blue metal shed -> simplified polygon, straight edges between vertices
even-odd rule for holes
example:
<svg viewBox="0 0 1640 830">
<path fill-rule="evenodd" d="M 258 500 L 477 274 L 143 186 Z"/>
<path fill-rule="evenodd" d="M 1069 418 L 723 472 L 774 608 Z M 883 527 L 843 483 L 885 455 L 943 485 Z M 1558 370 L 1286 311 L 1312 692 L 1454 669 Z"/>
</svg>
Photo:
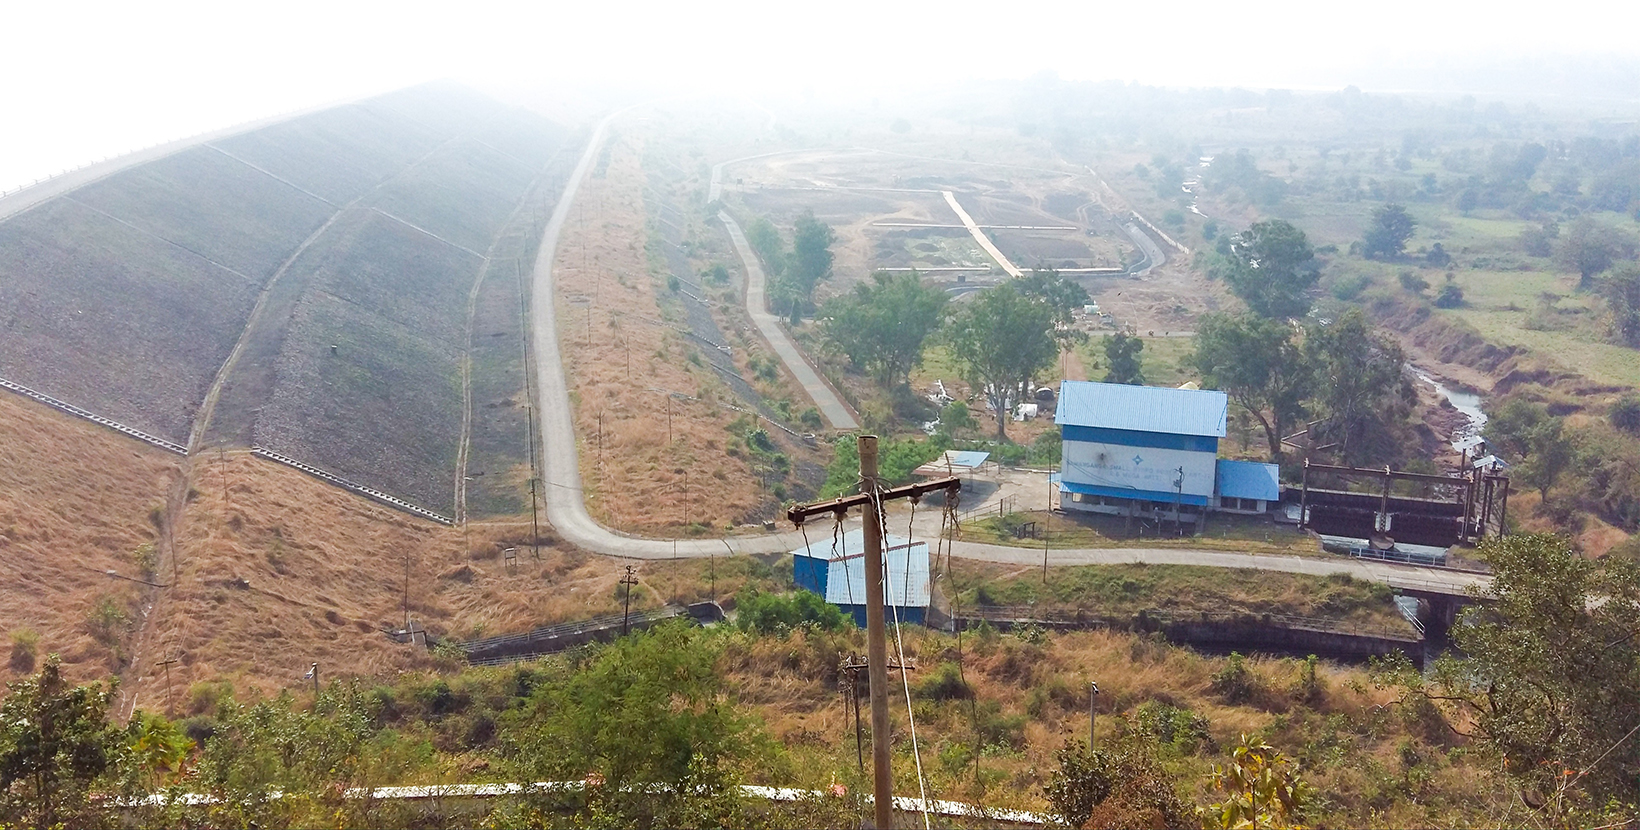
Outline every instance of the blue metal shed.
<svg viewBox="0 0 1640 830">
<path fill-rule="evenodd" d="M 864 535 L 862 530 L 851 530 L 839 535 L 812 542 L 809 546 L 792 551 L 794 580 L 798 587 L 817 593 L 852 616 L 859 627 L 866 626 L 865 609 Z M 885 611 L 890 622 L 897 618 L 902 622 L 923 623 L 931 595 L 928 543 L 891 535 L 884 538 L 885 582 Z"/>
</svg>

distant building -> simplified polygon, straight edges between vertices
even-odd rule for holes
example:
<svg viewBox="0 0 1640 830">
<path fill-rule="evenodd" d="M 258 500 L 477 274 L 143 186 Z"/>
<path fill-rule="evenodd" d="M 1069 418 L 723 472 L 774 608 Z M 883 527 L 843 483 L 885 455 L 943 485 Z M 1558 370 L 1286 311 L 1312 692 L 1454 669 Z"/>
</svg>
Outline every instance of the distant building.
<svg viewBox="0 0 1640 830">
<path fill-rule="evenodd" d="M 1060 483 L 1061 505 L 1065 510 L 1200 523 L 1208 510 L 1260 515 L 1279 499 L 1278 469 L 1270 464 L 1218 459 L 1218 440 L 1226 435 L 1228 398 L 1223 392 L 1073 381 L 1062 382 L 1056 419 L 1063 441 Z"/>
<path fill-rule="evenodd" d="M 866 624 L 864 549 L 864 530 L 850 530 L 837 537 L 828 536 L 792 552 L 794 580 L 798 587 L 818 594 L 853 617 L 857 625 L 863 628 Z M 929 548 L 927 543 L 890 535 L 884 538 L 885 577 L 884 588 L 886 618 L 891 623 L 898 617 L 899 621 L 920 624 L 924 622 L 931 598 Z"/>
</svg>

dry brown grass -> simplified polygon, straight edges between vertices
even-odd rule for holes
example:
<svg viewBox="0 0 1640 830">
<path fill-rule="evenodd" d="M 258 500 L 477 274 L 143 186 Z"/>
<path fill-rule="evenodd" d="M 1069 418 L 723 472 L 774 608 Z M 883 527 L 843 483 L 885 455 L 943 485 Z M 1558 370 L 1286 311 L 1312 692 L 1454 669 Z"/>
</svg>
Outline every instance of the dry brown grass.
<svg viewBox="0 0 1640 830">
<path fill-rule="evenodd" d="M 544 529 L 539 561 L 531 554 L 528 522 L 495 522 L 450 529 L 399 513 L 285 467 L 242 453 L 197 458 L 192 482 L 198 493 L 187 505 L 177 531 L 182 587 L 161 594 L 127 686 L 140 704 L 155 707 L 165 694 L 164 673 L 155 662 L 172 655 L 171 684 L 179 700 L 192 683 L 225 678 L 240 689 L 268 693 L 299 686 L 310 661 L 319 661 L 324 677 L 354 676 L 379 677 L 431 664 L 425 652 L 395 643 L 383 632 L 403 625 L 405 562 L 409 558 L 409 614 L 436 636 L 469 639 L 618 611 L 622 561 L 565 548 Z M 641 591 L 633 597 L 635 609 L 661 604 L 658 593 Z M 516 548 L 516 564 L 509 569 L 503 551 Z"/>
<path fill-rule="evenodd" d="M 688 522 L 720 527 L 745 522 L 767 499 L 745 460 L 727 454 L 728 426 L 736 413 L 703 400 L 683 400 L 665 394 L 674 391 L 701 398 L 717 395 L 722 386 L 704 360 L 691 362 L 689 355 L 700 348 L 666 324 L 657 293 L 657 282 L 664 291 L 664 276 L 651 276 L 647 258 L 641 139 L 629 136 L 611 138 L 608 169 L 584 182 L 564 230 L 555 267 L 560 308 L 559 334 L 576 409 L 576 428 L 580 441 L 580 464 L 590 512 L 610 527 L 647 533 L 678 534 L 684 523 L 686 470 L 688 475 Z"/>
<path fill-rule="evenodd" d="M 449 529 L 403 514 L 245 452 L 203 454 L 190 459 L 189 486 L 174 528 L 180 587 L 156 590 L 105 576 L 106 569 L 137 576 L 131 553 L 143 543 L 164 543 L 153 517 L 163 516 L 166 497 L 182 474 L 183 460 L 93 425 L 8 395 L 0 397 L 0 626 L 7 652 L 12 632 L 37 632 L 39 657 L 60 652 L 73 678 L 90 679 L 124 673 L 122 715 L 137 705 L 159 708 L 166 693 L 160 660 L 175 656 L 170 682 L 180 704 L 195 682 L 225 678 L 242 689 L 266 693 L 298 686 L 309 663 L 318 660 L 324 676 L 382 676 L 429 662 L 424 654 L 393 642 L 382 632 L 403 624 L 405 559 L 410 558 L 410 614 L 435 634 L 464 639 L 617 612 L 620 608 L 617 584 L 626 562 L 564 547 L 544 528 L 539 561 L 531 554 L 528 522 L 494 522 Z M 714 570 L 720 597 L 728 598 L 760 568 L 750 560 L 645 564 L 632 606 L 645 609 L 674 598 L 690 601 L 707 598 Z M 111 642 L 98 642 L 86 621 L 94 604 L 110 597 L 132 620 Z M 172 582 L 171 561 L 163 557 L 153 582 Z M 21 672 L 0 661 L 0 679 L 12 680 Z M 508 568 L 502 551 L 517 548 L 516 566 Z"/>
<path fill-rule="evenodd" d="M 1053 753 L 1071 739 L 1087 739 L 1086 689 L 1090 678 L 1100 683 L 1099 740 L 1108 741 L 1117 729 L 1113 714 L 1131 714 L 1150 700 L 1186 708 L 1207 717 L 1213 742 L 1197 754 L 1170 762 L 1190 780 L 1205 782 L 1207 768 L 1238 735 L 1266 730 L 1287 752 L 1295 749 L 1288 725 L 1309 718 L 1334 716 L 1362 724 L 1391 700 L 1391 693 L 1373 690 L 1361 670 L 1321 664 L 1322 697 L 1302 710 L 1294 691 L 1301 671 L 1298 660 L 1251 658 L 1246 662 L 1261 692 L 1246 704 L 1229 704 L 1212 690 L 1212 678 L 1225 661 L 1124 633 L 1091 631 L 1050 635 L 1041 646 L 1007 635 L 965 636 L 960 653 L 954 637 L 913 627 L 904 632 L 905 655 L 919 668 L 910 676 L 914 694 L 942 662 L 960 660 L 979 707 L 998 706 L 1003 717 L 1025 715 L 1022 748 L 989 752 L 981 761 L 984 790 L 974 787 L 972 765 L 954 766 L 943 752 L 956 743 L 972 741 L 970 702 L 916 699 L 917 733 L 932 796 L 983 800 L 987 805 L 1043 809 L 1040 787 L 1056 764 Z M 786 785 L 819 786 L 839 766 L 853 773 L 853 726 L 837 683 L 836 663 L 848 653 L 865 653 L 864 635 L 857 631 L 837 636 L 797 632 L 788 636 L 736 639 L 719 663 L 740 701 L 755 708 L 770 733 L 785 745 L 799 779 Z M 896 792 L 915 796 L 916 783 L 900 679 L 892 673 Z M 1392 728 L 1361 747 L 1373 755 L 1390 753 L 1398 737 Z"/>
<path fill-rule="evenodd" d="M 109 597 L 134 620 L 140 616 L 143 586 L 105 576 L 106 569 L 136 577 L 132 554 L 139 545 L 155 542 L 160 534 L 149 513 L 163 506 L 166 489 L 179 473 L 180 458 L 91 423 L 55 411 L 8 393 L 0 393 L 0 636 L 0 648 L 10 652 L 12 634 L 29 629 L 39 634 L 38 656 L 60 653 L 71 677 L 84 679 L 119 670 L 118 650 L 95 640 L 85 622 L 98 599 Z M 19 672 L 0 660 L 0 680 L 13 680 Z"/>
</svg>

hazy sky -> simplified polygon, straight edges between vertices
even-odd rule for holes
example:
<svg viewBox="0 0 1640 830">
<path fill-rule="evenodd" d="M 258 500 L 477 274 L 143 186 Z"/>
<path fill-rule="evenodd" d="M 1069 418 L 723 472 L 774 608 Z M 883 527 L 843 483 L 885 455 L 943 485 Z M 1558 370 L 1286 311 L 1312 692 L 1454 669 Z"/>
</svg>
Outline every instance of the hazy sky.
<svg viewBox="0 0 1640 830">
<path fill-rule="evenodd" d="M 208 3 L 9 0 L 0 10 L 6 41 L 0 54 L 0 189 L 136 147 L 282 112 L 450 76 L 489 87 L 633 85 L 763 94 L 785 90 L 870 93 L 887 85 L 1033 75 L 1048 69 L 1067 79 L 1118 79 L 1173 86 L 1417 87 L 1422 74 L 1531 56 L 1575 57 L 1640 66 L 1640 5 L 1630 0 L 1564 0 L 1554 3 L 1375 0 L 1371 2 L 1186 2 L 1118 4 L 1085 0 L 1029 3 L 927 2 L 536 2 L 316 2 Z M 1640 88 L 1611 89 L 1613 99 L 1640 100 Z"/>
</svg>

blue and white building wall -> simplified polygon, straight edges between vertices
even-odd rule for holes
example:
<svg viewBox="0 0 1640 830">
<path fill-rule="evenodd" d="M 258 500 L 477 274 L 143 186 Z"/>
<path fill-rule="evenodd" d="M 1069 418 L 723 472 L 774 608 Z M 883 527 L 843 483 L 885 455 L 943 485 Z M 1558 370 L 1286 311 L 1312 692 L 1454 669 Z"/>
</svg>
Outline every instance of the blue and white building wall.
<svg viewBox="0 0 1640 830">
<path fill-rule="evenodd" d="M 1259 513 L 1280 497 L 1274 465 L 1218 459 L 1219 440 L 1226 435 L 1228 399 L 1224 392 L 1069 381 L 1061 384 L 1056 420 L 1063 440 L 1060 481 L 1061 505 L 1066 510 L 1114 515 L 1156 517 L 1180 521 L 1199 521 L 1205 512 L 1213 510 Z"/>
</svg>

